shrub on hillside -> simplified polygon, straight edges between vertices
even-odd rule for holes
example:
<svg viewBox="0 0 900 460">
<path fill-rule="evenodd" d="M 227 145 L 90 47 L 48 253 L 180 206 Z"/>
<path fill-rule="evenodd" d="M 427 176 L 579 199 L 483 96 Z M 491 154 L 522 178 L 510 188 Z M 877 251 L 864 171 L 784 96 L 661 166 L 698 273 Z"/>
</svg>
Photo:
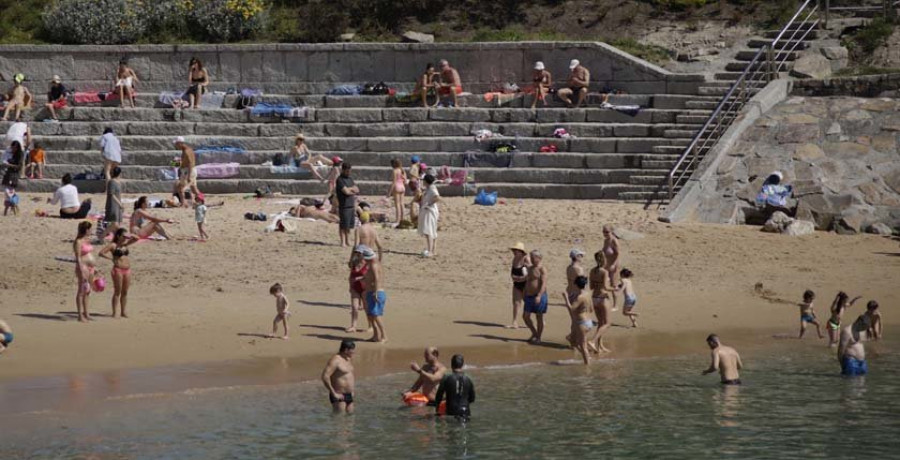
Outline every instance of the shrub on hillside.
<svg viewBox="0 0 900 460">
<path fill-rule="evenodd" d="M 205 40 L 219 42 L 237 41 L 249 38 L 264 28 L 267 15 L 265 0 L 195 0 L 191 9 L 191 19 L 200 29 L 201 35 Z"/>
<path fill-rule="evenodd" d="M 48 36 L 56 43 L 71 44 L 123 44 L 134 43 L 147 32 L 147 19 L 142 2 L 138 0 L 56 0 L 46 8 L 42 16 L 44 28 Z"/>
</svg>

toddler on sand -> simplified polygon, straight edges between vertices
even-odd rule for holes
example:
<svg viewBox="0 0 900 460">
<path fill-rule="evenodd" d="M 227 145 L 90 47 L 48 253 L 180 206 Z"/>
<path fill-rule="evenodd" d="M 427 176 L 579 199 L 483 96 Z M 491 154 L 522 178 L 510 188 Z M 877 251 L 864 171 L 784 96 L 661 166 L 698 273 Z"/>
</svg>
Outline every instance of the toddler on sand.
<svg viewBox="0 0 900 460">
<path fill-rule="evenodd" d="M 619 290 L 623 291 L 625 298 L 623 308 L 623 315 L 628 317 L 631 321 L 633 327 L 637 327 L 636 318 L 639 314 L 632 311 L 635 308 L 637 299 L 632 282 L 633 273 L 628 268 L 624 268 L 620 271 L 621 283 Z"/>
<path fill-rule="evenodd" d="M 288 338 L 288 325 L 287 320 L 290 315 L 288 310 L 289 302 L 285 295 L 284 296 L 283 288 L 279 282 L 270 287 L 270 292 L 276 299 L 276 307 L 277 313 L 273 323 L 273 329 L 271 337 L 275 339 L 279 321 L 283 324 L 284 330 L 284 334 L 281 338 L 286 340 Z"/>
<path fill-rule="evenodd" d="M 195 221 L 196 221 L 199 233 L 199 240 L 205 240 L 209 239 L 209 237 L 205 230 L 205 220 L 208 207 L 206 206 L 204 198 L 198 197 L 194 201 L 195 217 Z"/>
<path fill-rule="evenodd" d="M 18 202 L 19 204 L 19 197 L 16 192 L 15 188 L 11 186 L 7 186 L 5 189 L 4 210 L 3 216 L 6 216 L 11 209 L 13 213 L 16 217 L 19 213 Z"/>
<path fill-rule="evenodd" d="M 803 338 L 806 328 L 806 323 L 810 323 L 816 327 L 818 338 L 824 338 L 821 332 L 819 324 L 813 308 L 813 301 L 815 298 L 815 293 L 810 290 L 806 290 L 803 295 L 803 301 L 798 304 L 800 311 L 800 327 L 799 338 Z"/>
</svg>

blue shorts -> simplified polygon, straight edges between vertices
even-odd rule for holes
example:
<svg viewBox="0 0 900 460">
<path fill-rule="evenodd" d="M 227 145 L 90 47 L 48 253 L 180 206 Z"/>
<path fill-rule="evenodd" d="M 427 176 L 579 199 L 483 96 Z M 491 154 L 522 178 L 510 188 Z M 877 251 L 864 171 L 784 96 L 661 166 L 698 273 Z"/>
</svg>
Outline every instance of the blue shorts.
<svg viewBox="0 0 900 460">
<path fill-rule="evenodd" d="M 375 292 L 366 292 L 366 311 L 367 315 L 375 317 L 379 316 L 383 316 L 386 299 L 386 293 L 382 290 Z"/>
<path fill-rule="evenodd" d="M 14 337 L 12 333 L 7 332 L 2 334 L 4 345 L 8 346 L 9 345 L 13 342 Z"/>
<path fill-rule="evenodd" d="M 859 376 L 866 375 L 868 371 L 866 360 L 859 360 L 853 357 L 845 356 L 842 361 L 841 365 L 842 369 L 842 375 L 851 376 Z"/>
<path fill-rule="evenodd" d="M 816 320 L 815 319 L 815 318 L 810 315 L 806 314 L 802 315 L 801 316 L 801 321 L 804 322 L 810 323 Z"/>
<path fill-rule="evenodd" d="M 541 295 L 539 303 L 537 296 L 530 296 L 526 295 L 524 298 L 524 312 L 527 313 L 544 314 L 547 312 L 548 302 L 548 296 L 546 292 Z"/>
<path fill-rule="evenodd" d="M 633 295 L 631 296 L 626 296 L 623 304 L 624 308 L 628 308 L 630 309 L 636 307 L 637 297 Z"/>
</svg>

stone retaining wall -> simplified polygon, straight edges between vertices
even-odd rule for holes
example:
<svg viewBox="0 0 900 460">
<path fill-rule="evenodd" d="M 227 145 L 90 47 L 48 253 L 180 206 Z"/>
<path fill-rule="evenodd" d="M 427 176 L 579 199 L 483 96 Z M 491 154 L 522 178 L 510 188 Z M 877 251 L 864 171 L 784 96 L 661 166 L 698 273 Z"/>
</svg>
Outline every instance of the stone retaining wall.
<svg viewBox="0 0 900 460">
<path fill-rule="evenodd" d="M 867 97 L 898 97 L 900 93 L 900 74 L 884 74 L 853 77 L 834 78 L 819 80 L 796 80 L 792 95 L 803 96 L 844 96 Z"/>
<path fill-rule="evenodd" d="M 409 44 L 382 43 L 346 44 L 186 45 L 80 46 L 45 45 L 0 45 L 0 79 L 10 82 L 13 74 L 21 72 L 27 75 L 35 92 L 44 93 L 43 83 L 56 74 L 77 89 L 106 89 L 114 79 L 118 60 L 126 56 L 142 82 L 138 87 L 141 91 L 174 90 L 187 85 L 187 64 L 192 56 L 201 59 L 209 70 L 214 89 L 224 89 L 229 86 L 262 88 L 268 93 L 291 94 L 320 94 L 339 83 L 383 82 L 409 87 L 427 63 L 447 59 L 460 73 L 467 91 L 482 92 L 501 82 L 529 82 L 534 61 L 543 60 L 558 82 L 563 82 L 569 73 L 568 64 L 571 59 L 578 59 L 591 71 L 592 87 L 597 90 L 609 86 L 632 93 L 655 94 L 695 94 L 705 80 L 703 75 L 674 74 L 603 43 L 589 42 L 520 42 L 516 43 L 465 43 Z"/>
</svg>

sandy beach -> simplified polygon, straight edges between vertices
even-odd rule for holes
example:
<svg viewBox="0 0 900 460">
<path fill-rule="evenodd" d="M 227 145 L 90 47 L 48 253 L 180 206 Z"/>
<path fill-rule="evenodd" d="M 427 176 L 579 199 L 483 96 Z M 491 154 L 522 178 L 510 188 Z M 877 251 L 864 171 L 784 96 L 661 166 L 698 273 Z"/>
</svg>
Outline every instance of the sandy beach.
<svg viewBox="0 0 900 460">
<path fill-rule="evenodd" d="M 727 329 L 776 329 L 787 335 L 797 334 L 798 308 L 772 299 L 796 302 L 807 287 L 817 292 L 816 311 L 825 321 L 830 303 L 838 289 L 864 298 L 846 314 L 849 319 L 863 311 L 865 300 L 878 299 L 888 325 L 897 323 L 893 306 L 900 302 L 900 243 L 895 239 L 870 235 L 846 236 L 822 233 L 796 238 L 763 233 L 758 228 L 708 225 L 671 225 L 658 222 L 656 211 L 632 204 L 581 201 L 515 200 L 492 207 L 472 206 L 471 199 L 453 198 L 443 204 L 436 258 L 419 258 L 425 242 L 412 230 L 379 229 L 388 252 L 384 259 L 388 300 L 385 319 L 388 344 L 362 344 L 363 349 L 418 350 L 429 343 L 450 351 L 455 347 L 490 347 L 505 357 L 514 345 L 518 355 L 534 348 L 538 359 L 570 359 L 574 352 L 560 348 L 570 323 L 560 299 L 569 248 L 580 247 L 590 255 L 602 245 L 602 223 L 642 234 L 644 238 L 622 241 L 623 265 L 634 270 L 640 327 L 632 330 L 618 311 L 609 336 L 614 357 L 628 355 L 626 344 L 645 343 L 661 348 L 685 333 L 697 332 L 699 348 L 706 333 Z M 15 330 L 15 343 L 0 359 L 0 380 L 96 371 L 233 360 L 258 357 L 299 359 L 335 352 L 338 340 L 347 337 L 366 339 L 369 335 L 344 333 L 349 321 L 347 250 L 337 246 L 337 225 L 300 221 L 296 233 L 263 233 L 265 223 L 244 220 L 245 211 L 272 213 L 288 209 L 290 197 L 260 200 L 227 195 L 225 207 L 210 210 L 208 217 L 209 242 L 189 241 L 197 233 L 192 210 L 153 210 L 158 215 L 180 221 L 168 230 L 178 238 L 165 242 L 147 241 L 131 247 L 133 283 L 129 304 L 130 319 L 109 319 L 111 289 L 90 296 L 94 322 L 82 325 L 75 320 L 73 264 L 53 259 L 70 255 L 77 222 L 33 217 L 35 209 L 51 210 L 44 195 L 22 194 L 21 216 L 0 218 L 0 231 L 4 235 L 0 314 Z M 518 241 L 543 251 L 550 274 L 551 307 L 546 334 L 547 347 L 526 347 L 527 329 L 506 330 L 511 314 L 508 246 Z M 275 308 L 267 287 L 281 281 L 292 304 L 291 340 L 268 339 Z M 100 267 L 108 276 L 110 261 L 100 260 Z M 93 196 L 95 207 L 102 209 L 103 196 Z M 763 282 L 763 293 L 753 288 Z"/>
</svg>

